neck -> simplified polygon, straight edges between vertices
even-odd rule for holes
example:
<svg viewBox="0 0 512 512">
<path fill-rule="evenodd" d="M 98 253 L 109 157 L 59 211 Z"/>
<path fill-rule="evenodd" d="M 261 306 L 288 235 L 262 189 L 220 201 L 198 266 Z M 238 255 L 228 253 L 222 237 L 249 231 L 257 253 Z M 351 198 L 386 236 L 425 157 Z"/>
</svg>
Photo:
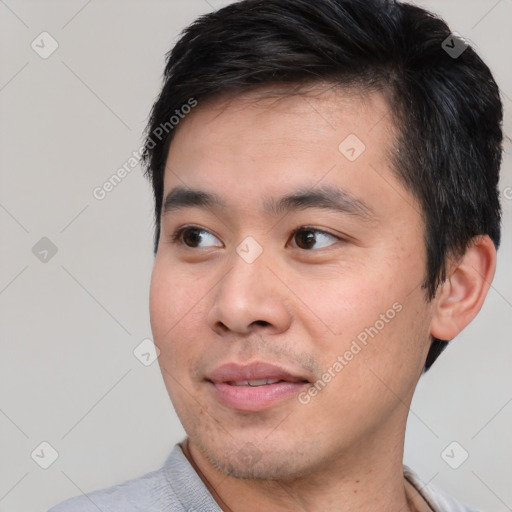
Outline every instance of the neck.
<svg viewBox="0 0 512 512">
<path fill-rule="evenodd" d="M 284 512 L 301 510 L 308 511 L 312 510 L 353 512 L 363 510 L 370 512 L 380 512 L 413 511 L 417 509 L 407 497 L 402 465 L 403 445 L 401 441 L 386 453 L 378 452 L 378 443 L 372 443 L 368 454 L 351 459 L 350 455 L 341 454 L 316 471 L 288 480 L 242 480 L 229 475 L 217 469 L 199 447 L 187 439 L 183 450 L 224 512 L 258 512 L 262 510 L 270 510 Z"/>
</svg>

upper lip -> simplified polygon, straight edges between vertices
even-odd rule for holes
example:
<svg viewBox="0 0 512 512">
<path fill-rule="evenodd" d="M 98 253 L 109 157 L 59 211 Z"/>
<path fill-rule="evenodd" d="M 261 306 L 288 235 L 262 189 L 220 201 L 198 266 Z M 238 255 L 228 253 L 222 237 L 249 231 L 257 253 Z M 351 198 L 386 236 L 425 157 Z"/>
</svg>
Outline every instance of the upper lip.
<svg viewBox="0 0 512 512">
<path fill-rule="evenodd" d="M 229 363 L 221 365 L 207 375 L 207 380 L 211 381 L 215 383 L 228 382 L 235 382 L 264 379 L 271 380 L 281 380 L 289 382 L 308 382 L 307 378 L 295 372 L 289 371 L 273 364 L 260 361 L 256 361 L 249 364 Z"/>
</svg>

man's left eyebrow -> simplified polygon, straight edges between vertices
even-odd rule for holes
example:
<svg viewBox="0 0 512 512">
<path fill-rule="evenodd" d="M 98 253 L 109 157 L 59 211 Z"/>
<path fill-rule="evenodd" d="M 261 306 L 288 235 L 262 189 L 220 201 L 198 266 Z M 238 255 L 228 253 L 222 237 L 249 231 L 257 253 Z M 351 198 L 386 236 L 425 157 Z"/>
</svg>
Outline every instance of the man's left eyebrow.
<svg viewBox="0 0 512 512">
<path fill-rule="evenodd" d="M 171 211 L 194 207 L 204 208 L 223 207 L 225 206 L 225 202 L 219 195 L 204 191 L 179 186 L 172 189 L 165 198 L 162 208 L 162 213 L 164 214 Z"/>
<path fill-rule="evenodd" d="M 271 215 L 275 216 L 292 211 L 314 208 L 324 209 L 355 216 L 367 221 L 372 221 L 376 220 L 377 216 L 375 212 L 366 202 L 353 196 L 348 192 L 335 186 L 328 185 L 311 188 L 302 188 L 293 193 L 289 194 L 277 199 L 271 198 L 264 199 L 263 203 L 265 211 Z"/>
</svg>

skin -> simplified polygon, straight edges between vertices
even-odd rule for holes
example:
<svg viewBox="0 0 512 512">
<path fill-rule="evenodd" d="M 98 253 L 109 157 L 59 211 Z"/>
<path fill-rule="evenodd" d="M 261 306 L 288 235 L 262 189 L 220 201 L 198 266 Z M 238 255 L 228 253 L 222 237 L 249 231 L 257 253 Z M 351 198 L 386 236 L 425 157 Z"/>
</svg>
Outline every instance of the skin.
<svg viewBox="0 0 512 512">
<path fill-rule="evenodd" d="M 225 208 L 185 208 L 164 214 L 151 285 L 150 308 L 154 340 L 160 351 L 159 363 L 170 398 L 187 433 L 193 458 L 226 505 L 233 511 L 359 510 L 374 511 L 420 510 L 421 504 L 412 505 L 406 497 L 402 466 L 405 427 L 410 403 L 424 364 L 432 335 L 451 340 L 478 313 L 494 274 L 495 248 L 487 236 L 478 237 L 463 257 L 450 263 L 448 277 L 433 301 L 427 304 L 423 287 L 426 264 L 423 215 L 417 201 L 394 176 L 390 159 L 396 131 L 387 101 L 381 93 L 362 93 L 319 86 L 305 94 L 277 98 L 264 96 L 262 90 L 200 104 L 178 127 L 169 152 L 164 181 L 164 197 L 173 187 L 182 186 L 217 193 L 225 199 Z M 315 382 L 348 350 L 357 336 L 396 304 L 402 309 L 305 405 L 294 396 L 260 412 L 239 412 L 220 403 L 205 378 L 213 369 L 226 362 L 246 363 L 256 360 L 275 362 Z M 286 195 L 302 187 L 310 188 L 334 184 L 371 207 L 372 219 L 313 207 L 274 216 L 263 211 L 262 197 Z M 204 230 L 199 248 L 171 242 L 176 229 L 191 224 Z M 355 161 L 349 161 L 337 147 L 350 134 L 356 134 L 367 148 Z M 249 235 L 264 249 L 252 264 L 244 261 L 234 249 Z M 303 248 L 293 231 L 302 226 L 318 229 L 312 248 Z"/>
</svg>

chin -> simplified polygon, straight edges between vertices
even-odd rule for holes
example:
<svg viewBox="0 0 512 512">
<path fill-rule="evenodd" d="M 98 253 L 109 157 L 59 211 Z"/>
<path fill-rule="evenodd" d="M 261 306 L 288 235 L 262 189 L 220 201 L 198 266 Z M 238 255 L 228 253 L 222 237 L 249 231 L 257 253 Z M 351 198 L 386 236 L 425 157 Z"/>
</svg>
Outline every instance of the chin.
<svg viewBox="0 0 512 512">
<path fill-rule="evenodd" d="M 293 448 L 279 450 L 268 442 L 268 446 L 263 446 L 241 441 L 237 450 L 232 444 L 227 445 L 205 446 L 202 442 L 197 443 L 212 465 L 222 472 L 233 477 L 240 479 L 271 480 L 290 480 L 305 476 L 311 472 L 311 462 L 303 452 Z"/>
</svg>

